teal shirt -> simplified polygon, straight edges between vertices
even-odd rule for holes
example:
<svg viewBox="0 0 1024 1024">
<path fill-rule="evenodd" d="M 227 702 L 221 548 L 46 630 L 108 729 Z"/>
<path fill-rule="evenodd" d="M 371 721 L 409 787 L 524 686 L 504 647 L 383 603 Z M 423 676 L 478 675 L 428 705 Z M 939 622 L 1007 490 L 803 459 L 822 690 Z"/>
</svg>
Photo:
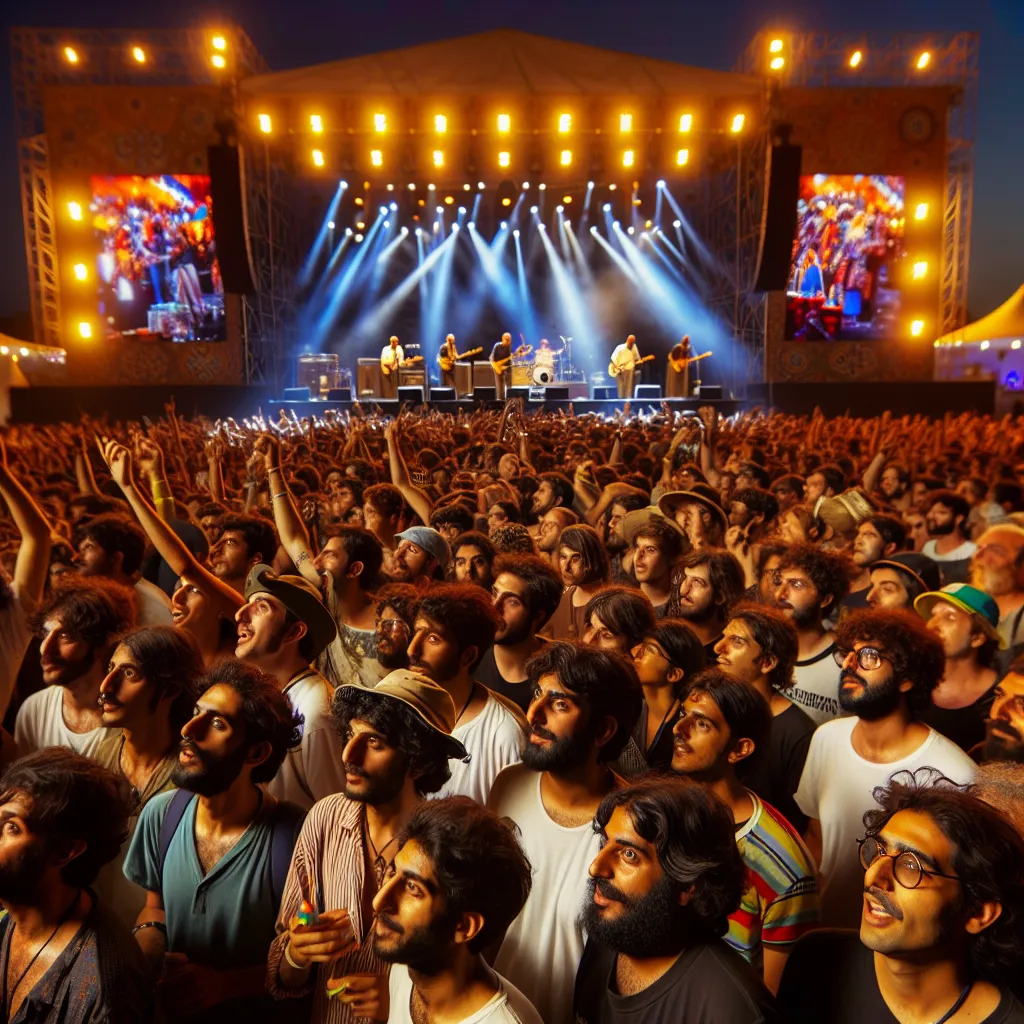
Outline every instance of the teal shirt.
<svg viewBox="0 0 1024 1024">
<path fill-rule="evenodd" d="M 157 795 L 144 806 L 124 863 L 124 875 L 131 881 L 162 896 L 166 917 L 168 951 L 186 954 L 190 961 L 222 970 L 265 963 L 274 934 L 278 908 L 273 899 L 271 879 L 272 824 L 263 810 L 232 849 L 204 876 L 196 849 L 194 830 L 198 797 L 193 797 L 171 841 L 161 877 L 158 864 L 160 826 L 173 795 L 173 791 Z M 302 821 L 296 824 L 297 835 Z"/>
</svg>

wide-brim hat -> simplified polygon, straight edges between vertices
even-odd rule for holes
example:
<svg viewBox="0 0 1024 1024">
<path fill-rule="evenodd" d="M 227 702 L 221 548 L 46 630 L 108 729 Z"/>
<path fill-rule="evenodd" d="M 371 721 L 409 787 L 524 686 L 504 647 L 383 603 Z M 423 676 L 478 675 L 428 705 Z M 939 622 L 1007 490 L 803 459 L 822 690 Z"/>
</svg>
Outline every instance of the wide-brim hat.
<svg viewBox="0 0 1024 1024">
<path fill-rule="evenodd" d="M 990 595 L 979 589 L 964 583 L 952 583 L 937 591 L 923 593 L 916 598 L 914 604 L 915 611 L 926 620 L 930 618 L 935 604 L 941 601 L 950 604 L 969 615 L 977 622 L 989 638 L 996 641 L 1000 650 L 1006 649 L 1007 643 L 998 630 L 999 614 L 998 605 Z"/>
<path fill-rule="evenodd" d="M 622 518 L 620 527 L 622 535 L 629 545 L 633 544 L 636 538 L 652 519 L 656 517 L 669 525 L 685 539 L 685 534 L 674 518 L 670 518 L 658 506 L 648 506 L 643 508 L 630 511 Z"/>
<path fill-rule="evenodd" d="M 337 638 L 337 626 L 333 616 L 322 601 L 320 593 L 314 585 L 303 577 L 295 575 L 276 575 L 271 566 L 262 563 L 254 566 L 247 576 L 244 593 L 247 601 L 259 593 L 267 593 L 279 600 L 294 617 L 305 624 L 312 639 L 315 650 L 310 660 L 314 661 Z"/>
<path fill-rule="evenodd" d="M 939 590 L 941 583 L 940 573 L 937 565 L 932 559 L 925 555 L 917 552 L 901 552 L 875 562 L 870 565 L 870 571 L 880 568 L 890 568 L 897 572 L 910 577 L 918 584 L 923 592 L 933 592 Z"/>
<path fill-rule="evenodd" d="M 658 502 L 658 509 L 669 519 L 675 522 L 675 512 L 679 505 L 689 502 L 701 505 L 713 514 L 720 522 L 723 529 L 728 529 L 728 517 L 716 499 L 716 492 L 708 485 L 696 484 L 692 490 L 672 491 L 662 495 Z"/>
</svg>

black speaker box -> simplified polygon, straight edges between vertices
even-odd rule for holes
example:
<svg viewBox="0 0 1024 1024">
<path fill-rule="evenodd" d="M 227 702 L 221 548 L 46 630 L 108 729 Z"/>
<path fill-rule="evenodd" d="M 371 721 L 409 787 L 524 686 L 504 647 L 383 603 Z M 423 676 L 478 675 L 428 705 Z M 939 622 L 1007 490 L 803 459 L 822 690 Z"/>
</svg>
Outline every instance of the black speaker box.
<svg viewBox="0 0 1024 1024">
<path fill-rule="evenodd" d="M 569 401 L 569 388 L 566 386 L 551 385 L 543 389 L 544 401 Z"/>
<path fill-rule="evenodd" d="M 244 164 L 238 146 L 217 145 L 208 147 L 208 164 L 211 181 L 211 194 L 216 235 L 217 256 L 225 292 L 232 294 L 249 295 L 255 293 L 253 265 L 249 243 L 245 199 Z"/>
<path fill-rule="evenodd" d="M 472 398 L 476 401 L 488 402 L 496 400 L 496 388 L 493 386 L 476 386 L 472 393 Z"/>
<path fill-rule="evenodd" d="M 330 389 L 327 394 L 327 401 L 340 401 L 349 402 L 352 400 L 351 387 L 340 387 Z"/>
<path fill-rule="evenodd" d="M 430 390 L 430 395 L 431 401 L 437 402 L 446 401 L 456 401 L 456 393 L 454 387 L 432 386 Z"/>
<path fill-rule="evenodd" d="M 797 209 L 802 153 L 802 148 L 795 145 L 784 144 L 771 146 L 768 153 L 767 186 L 762 216 L 761 246 L 754 289 L 758 291 L 770 291 L 785 290 L 789 276 L 793 242 L 796 229 Z"/>
<path fill-rule="evenodd" d="M 706 399 L 719 400 L 723 397 L 721 385 L 704 385 L 702 384 L 694 389 L 694 397 Z"/>
<path fill-rule="evenodd" d="M 640 384 L 634 386 L 634 398 L 637 400 L 649 400 L 660 401 L 662 396 L 661 384 Z"/>
<path fill-rule="evenodd" d="M 283 400 L 300 402 L 312 400 L 309 386 L 286 388 L 284 391 Z"/>
<path fill-rule="evenodd" d="M 424 390 L 422 386 L 418 385 L 407 385 L 405 386 L 399 386 L 397 390 L 397 395 L 400 402 L 407 402 L 413 404 L 422 404 L 424 400 L 423 395 Z"/>
<path fill-rule="evenodd" d="M 617 387 L 611 386 L 607 386 L 593 385 L 593 400 L 599 400 L 616 399 L 618 396 Z"/>
</svg>

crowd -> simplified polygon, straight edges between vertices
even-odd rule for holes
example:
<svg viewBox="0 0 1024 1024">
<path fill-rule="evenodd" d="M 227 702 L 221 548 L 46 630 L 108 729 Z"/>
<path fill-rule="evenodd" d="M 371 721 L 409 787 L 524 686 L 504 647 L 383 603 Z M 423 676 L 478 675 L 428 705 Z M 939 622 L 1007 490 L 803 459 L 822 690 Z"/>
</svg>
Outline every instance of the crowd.
<svg viewBox="0 0 1024 1024">
<path fill-rule="evenodd" d="M 167 407 L 157 420 L 9 427 L 0 437 L 0 704 L 5 726 L 0 754 L 0 988 L 5 1022 L 217 1021 L 730 1024 L 785 1021 L 1012 1024 L 1024 1017 L 1024 422 L 975 417 L 865 419 L 625 410 L 615 417 L 531 414 L 513 399 L 500 412 L 379 414 L 208 420 Z"/>
</svg>

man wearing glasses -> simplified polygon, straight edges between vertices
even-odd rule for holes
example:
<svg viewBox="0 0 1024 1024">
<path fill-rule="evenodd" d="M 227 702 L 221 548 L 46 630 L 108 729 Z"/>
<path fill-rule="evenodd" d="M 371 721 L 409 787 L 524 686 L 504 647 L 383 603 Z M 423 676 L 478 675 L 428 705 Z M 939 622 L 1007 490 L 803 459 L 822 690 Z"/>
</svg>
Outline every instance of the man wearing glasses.
<svg viewBox="0 0 1024 1024">
<path fill-rule="evenodd" d="M 852 614 L 837 628 L 835 658 L 840 670 L 838 701 L 847 716 L 819 726 L 813 737 L 795 800 L 810 820 L 804 838 L 819 864 L 822 884 L 821 923 L 839 927 L 855 927 L 860 919 L 862 890 L 861 871 L 856 858 L 856 841 L 862 834 L 862 816 L 873 807 L 873 793 L 896 773 L 930 766 L 960 785 L 972 782 L 976 765 L 957 746 L 918 719 L 943 673 L 944 655 L 940 640 L 926 628 L 921 619 L 908 613 L 867 610 Z"/>
<path fill-rule="evenodd" d="M 899 1021 L 957 1022 L 970 1021 L 997 1024 L 1024 1021 L 1024 1010 L 1009 988 L 1019 983 L 1024 927 L 1024 841 L 997 811 L 929 769 L 898 774 L 875 795 L 880 805 L 864 814 L 865 836 L 859 840 L 861 918 L 859 936 L 852 931 L 816 932 L 796 944 L 787 964 L 779 993 L 779 1003 L 790 1020 L 845 1024 Z"/>
</svg>

